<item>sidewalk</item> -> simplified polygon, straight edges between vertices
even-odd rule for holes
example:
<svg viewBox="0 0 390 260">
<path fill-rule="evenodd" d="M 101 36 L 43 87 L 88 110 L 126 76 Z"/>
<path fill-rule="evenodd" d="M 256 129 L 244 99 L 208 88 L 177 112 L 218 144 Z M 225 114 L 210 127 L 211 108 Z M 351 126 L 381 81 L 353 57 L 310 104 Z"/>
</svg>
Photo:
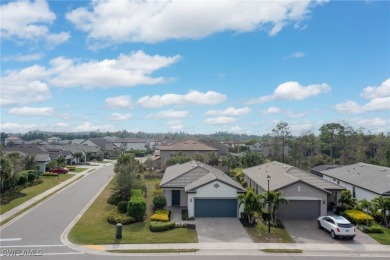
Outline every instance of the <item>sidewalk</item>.
<svg viewBox="0 0 390 260">
<path fill-rule="evenodd" d="M 76 175 L 72 177 L 67 180 L 36 196 L 29 200 L 10 210 L 0 215 L 0 222 L 1 222 L 10 218 L 14 216 L 22 211 L 28 207 L 39 201 L 52 193 L 57 191 L 61 189 L 81 176 L 85 176 L 89 174 L 93 171 L 90 169 L 96 170 L 102 167 L 107 164 L 102 164 L 98 166 L 86 167 L 88 169 L 80 173 L 74 174 Z"/>
</svg>

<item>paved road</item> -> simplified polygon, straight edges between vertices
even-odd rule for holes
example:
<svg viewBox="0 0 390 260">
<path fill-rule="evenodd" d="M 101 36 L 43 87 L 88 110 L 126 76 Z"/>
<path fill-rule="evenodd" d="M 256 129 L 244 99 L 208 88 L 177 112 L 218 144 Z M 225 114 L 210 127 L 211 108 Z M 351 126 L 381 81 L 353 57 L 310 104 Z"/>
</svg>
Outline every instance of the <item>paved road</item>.
<svg viewBox="0 0 390 260">
<path fill-rule="evenodd" d="M 68 226 L 78 215 L 97 193 L 106 184 L 113 174 L 113 165 L 109 165 L 89 173 L 73 184 L 58 193 L 22 217 L 11 223 L 6 225 L 1 231 L 0 238 L 0 246 L 2 250 L 10 249 L 15 250 L 42 250 L 44 254 L 64 253 L 73 254 L 81 254 L 65 246 L 61 241 L 61 235 Z"/>
</svg>

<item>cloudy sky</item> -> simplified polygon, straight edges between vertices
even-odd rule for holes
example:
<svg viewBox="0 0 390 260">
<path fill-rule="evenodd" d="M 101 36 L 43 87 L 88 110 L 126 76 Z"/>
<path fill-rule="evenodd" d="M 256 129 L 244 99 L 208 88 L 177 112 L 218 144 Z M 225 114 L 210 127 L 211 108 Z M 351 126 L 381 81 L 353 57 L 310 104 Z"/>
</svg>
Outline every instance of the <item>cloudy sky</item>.
<svg viewBox="0 0 390 260">
<path fill-rule="evenodd" d="M 224 131 L 262 135 L 269 133 L 278 121 L 286 121 L 295 135 L 307 130 L 317 131 L 321 124 L 344 121 L 356 128 L 362 127 L 373 132 L 390 131 L 390 1 L 235 1 L 222 0 L 154 1 L 111 0 L 57 1 L 35 0 L 7 1 L 1 0 L 1 132 L 26 132 L 31 130 L 68 131 L 126 131 L 209 133 Z"/>
</svg>

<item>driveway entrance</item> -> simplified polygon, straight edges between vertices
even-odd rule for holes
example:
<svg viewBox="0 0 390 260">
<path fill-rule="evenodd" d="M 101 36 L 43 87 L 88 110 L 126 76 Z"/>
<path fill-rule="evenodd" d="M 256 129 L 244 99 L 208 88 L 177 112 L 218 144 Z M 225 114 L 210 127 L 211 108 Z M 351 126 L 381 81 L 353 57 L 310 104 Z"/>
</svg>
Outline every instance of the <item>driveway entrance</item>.
<svg viewBox="0 0 390 260">
<path fill-rule="evenodd" d="M 379 243 L 366 234 L 356 229 L 356 235 L 354 240 L 340 239 L 332 239 L 329 232 L 328 232 L 323 229 L 319 229 L 316 224 L 317 220 L 315 219 L 297 220 L 283 220 L 283 224 L 290 235 L 297 243 L 317 243 L 330 244 L 334 243 L 343 244 L 379 244 Z"/>
<path fill-rule="evenodd" d="M 240 222 L 237 218 L 196 218 L 196 227 L 198 234 L 199 243 L 224 243 L 228 242 L 233 243 L 253 243 L 251 239 L 248 235 L 246 231 Z"/>
</svg>

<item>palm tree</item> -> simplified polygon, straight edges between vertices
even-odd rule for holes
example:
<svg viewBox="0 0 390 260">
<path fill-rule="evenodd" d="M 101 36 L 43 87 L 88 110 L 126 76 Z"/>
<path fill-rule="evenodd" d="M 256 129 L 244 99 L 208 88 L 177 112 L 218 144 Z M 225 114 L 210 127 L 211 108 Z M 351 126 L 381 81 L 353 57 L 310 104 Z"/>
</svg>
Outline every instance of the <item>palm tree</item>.
<svg viewBox="0 0 390 260">
<path fill-rule="evenodd" d="M 390 198 L 385 198 L 382 196 L 376 196 L 371 202 L 376 210 L 375 211 L 380 213 L 383 224 L 388 226 L 386 211 L 390 210 Z"/>
<path fill-rule="evenodd" d="M 60 155 L 57 159 L 57 166 L 58 168 L 65 165 L 66 160 L 65 157 L 61 156 Z"/>
<path fill-rule="evenodd" d="M 244 212 L 248 221 L 248 223 L 252 225 L 253 224 L 255 219 L 254 214 L 259 211 L 262 207 L 262 201 L 260 195 L 256 194 L 255 193 L 252 189 L 249 189 L 245 194 L 241 194 L 238 196 L 239 206 L 244 205 Z"/>
<path fill-rule="evenodd" d="M 23 158 L 24 168 L 26 170 L 32 170 L 36 168 L 36 164 L 35 166 L 36 160 L 36 155 L 29 154 L 27 155 Z"/>
<path fill-rule="evenodd" d="M 274 224 L 275 225 L 276 225 L 277 215 L 278 210 L 281 204 L 288 204 L 288 200 L 285 198 L 280 195 L 282 195 L 280 191 L 273 191 L 272 194 L 273 192 L 271 203 L 271 211 L 272 209 L 271 217 Z"/>
<path fill-rule="evenodd" d="M 358 206 L 364 210 L 366 211 L 367 220 L 366 221 L 366 225 L 369 226 L 369 211 L 371 211 L 372 207 L 373 206 L 371 202 L 365 199 L 358 201 Z"/>
<path fill-rule="evenodd" d="M 341 193 L 341 198 L 339 200 L 340 203 L 348 209 L 353 208 L 356 204 L 356 200 L 352 195 L 350 190 L 343 190 Z"/>
</svg>

